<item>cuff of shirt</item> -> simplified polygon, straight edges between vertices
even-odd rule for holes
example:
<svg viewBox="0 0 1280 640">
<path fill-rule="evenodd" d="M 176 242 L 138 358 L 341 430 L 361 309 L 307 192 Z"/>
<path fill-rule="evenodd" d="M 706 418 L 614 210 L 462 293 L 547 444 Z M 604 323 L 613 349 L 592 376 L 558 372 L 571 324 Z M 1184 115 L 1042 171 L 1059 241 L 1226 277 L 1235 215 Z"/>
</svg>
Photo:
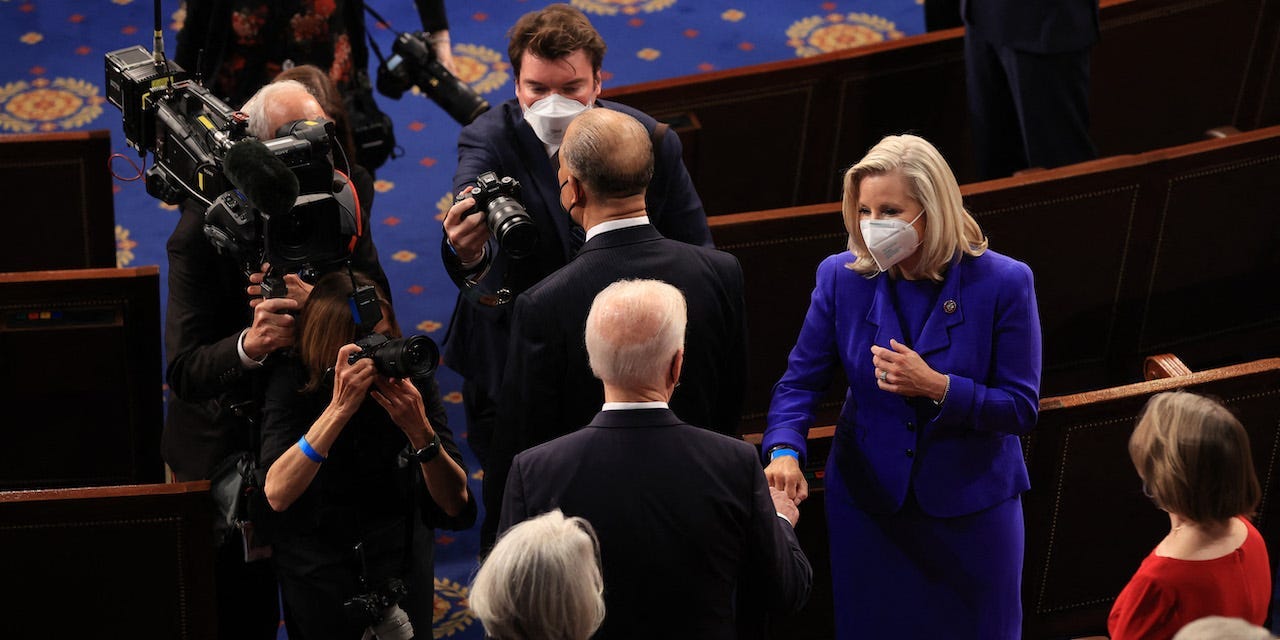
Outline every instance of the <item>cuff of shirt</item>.
<svg viewBox="0 0 1280 640">
<path fill-rule="evenodd" d="M 248 329 L 244 329 L 241 333 L 237 342 L 237 351 L 241 364 L 247 369 L 252 369 L 264 366 L 265 357 L 261 360 L 256 360 L 248 356 L 244 348 L 244 342 Z"/>
<path fill-rule="evenodd" d="M 487 255 L 487 245 L 483 246 L 479 257 L 472 261 L 466 262 L 460 262 L 461 269 L 465 272 L 469 272 L 473 271 L 484 262 Z M 451 242 L 449 243 L 450 249 L 454 250 L 454 255 L 458 255 Z"/>
<path fill-rule="evenodd" d="M 778 518 L 780 518 L 790 526 L 794 528 L 795 525 L 791 522 L 789 518 L 780 512 L 775 512 Z"/>
</svg>

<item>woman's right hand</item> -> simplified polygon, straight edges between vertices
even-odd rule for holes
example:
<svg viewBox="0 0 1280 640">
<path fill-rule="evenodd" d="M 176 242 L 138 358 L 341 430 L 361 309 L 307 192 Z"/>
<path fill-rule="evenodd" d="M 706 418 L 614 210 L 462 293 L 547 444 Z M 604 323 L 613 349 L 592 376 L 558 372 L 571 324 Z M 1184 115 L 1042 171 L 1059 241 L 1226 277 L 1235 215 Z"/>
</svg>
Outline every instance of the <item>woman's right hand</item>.
<svg viewBox="0 0 1280 640">
<path fill-rule="evenodd" d="M 351 365 L 347 363 L 350 356 L 361 351 L 361 348 L 354 344 L 347 344 L 340 349 L 335 363 L 333 393 L 330 406 L 346 417 L 353 415 L 363 402 L 370 387 L 373 383 L 377 374 L 373 361 L 368 358 L 362 358 Z"/>
<path fill-rule="evenodd" d="M 797 458 L 790 456 L 779 456 L 771 461 L 764 470 L 767 481 L 770 486 L 786 493 L 788 497 L 798 504 L 808 497 L 808 487 Z"/>
</svg>

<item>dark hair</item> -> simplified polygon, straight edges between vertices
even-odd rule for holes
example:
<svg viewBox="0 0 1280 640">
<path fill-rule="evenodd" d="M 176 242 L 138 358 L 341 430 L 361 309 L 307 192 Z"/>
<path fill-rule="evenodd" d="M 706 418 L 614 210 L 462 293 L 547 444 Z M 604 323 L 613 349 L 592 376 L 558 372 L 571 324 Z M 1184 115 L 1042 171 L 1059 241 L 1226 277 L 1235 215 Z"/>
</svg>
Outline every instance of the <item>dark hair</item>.
<svg viewBox="0 0 1280 640">
<path fill-rule="evenodd" d="M 1149 494 L 1160 508 L 1185 517 L 1197 523 L 1222 522 L 1239 515 L 1252 515 L 1260 501 L 1261 491 L 1255 472 L 1248 436 L 1242 424 L 1229 410 L 1210 398 L 1183 391 L 1156 394 L 1149 400 L 1129 441 L 1130 456 Z"/>
<path fill-rule="evenodd" d="M 523 55 L 526 51 L 539 58 L 550 60 L 562 59 L 580 48 L 591 61 L 593 74 L 600 71 L 606 47 L 602 38 L 582 12 L 566 4 L 552 4 L 541 10 L 528 13 L 522 16 L 508 32 L 509 42 L 508 53 L 516 78 L 520 76 Z"/>
<path fill-rule="evenodd" d="M 324 379 L 326 371 L 334 365 L 338 351 L 342 346 L 352 343 L 359 337 L 349 301 L 353 290 L 352 283 L 353 277 L 344 272 L 334 272 L 321 277 L 310 293 L 298 316 L 297 354 L 308 370 L 308 383 L 301 391 L 305 393 L 316 390 Z M 384 294 L 374 281 L 357 271 L 353 276 L 357 286 L 374 286 L 383 314 L 391 326 L 389 337 L 400 337 L 401 332 L 392 307 Z"/>
</svg>

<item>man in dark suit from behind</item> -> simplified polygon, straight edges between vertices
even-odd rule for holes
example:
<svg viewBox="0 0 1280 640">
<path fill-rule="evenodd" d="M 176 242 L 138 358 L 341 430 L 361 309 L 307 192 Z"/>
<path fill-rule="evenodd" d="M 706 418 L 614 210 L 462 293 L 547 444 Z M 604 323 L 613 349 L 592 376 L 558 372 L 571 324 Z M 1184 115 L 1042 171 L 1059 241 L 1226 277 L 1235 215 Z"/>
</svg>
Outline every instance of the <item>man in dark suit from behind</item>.
<svg viewBox="0 0 1280 640">
<path fill-rule="evenodd" d="M 538 232 L 538 242 L 529 254 L 519 258 L 499 247 L 480 214 L 465 215 L 476 203 L 470 196 L 452 206 L 444 220 L 446 245 L 441 252 L 447 269 L 479 286 L 460 292 L 442 349 L 444 363 L 464 377 L 463 399 L 468 425 L 468 441 L 487 472 L 491 465 L 490 452 L 510 330 L 512 304 L 493 304 L 504 295 L 475 295 L 481 291 L 504 292 L 517 296 L 570 261 L 581 245 L 583 232 L 559 207 L 557 163 L 566 125 L 580 111 L 601 109 L 622 112 L 642 124 L 655 140 L 655 171 L 646 199 L 651 223 L 667 238 L 703 246 L 712 246 L 704 209 L 686 168 L 679 136 L 646 114 L 618 103 L 599 99 L 606 44 L 581 9 L 557 2 L 523 15 L 509 30 L 508 55 L 515 81 L 515 97 L 482 114 L 462 130 L 458 139 L 458 163 L 454 178 L 454 194 L 476 185 L 479 174 L 492 171 L 500 177 L 511 177 L 520 184 L 519 198 Z"/>
<path fill-rule="evenodd" d="M 608 109 L 590 109 L 569 124 L 562 146 L 558 177 L 560 205 L 586 232 L 586 240 L 574 260 L 517 297 L 493 443 L 494 456 L 486 470 L 486 504 L 489 509 L 485 541 L 495 532 L 500 498 L 512 455 L 587 424 L 598 410 L 604 394 L 598 381 L 593 377 L 582 337 L 594 296 L 614 281 L 625 278 L 659 278 L 679 288 L 688 301 L 689 332 L 683 384 L 672 399 L 672 408 L 690 424 L 735 436 L 744 395 L 746 360 L 742 272 L 735 256 L 663 237 L 647 217 L 646 190 L 655 167 L 650 138 L 642 124 L 629 115 Z"/>
<path fill-rule="evenodd" d="M 768 487 L 752 446 L 742 441 L 684 423 L 668 406 L 685 364 L 686 304 L 677 288 L 656 280 L 624 280 L 606 287 L 593 301 L 586 324 L 586 343 L 592 369 L 604 384 L 604 405 L 587 427 L 517 455 L 511 470 L 502 511 L 502 529 L 554 508 L 589 520 L 599 536 L 607 616 L 596 638 L 730 638 L 762 636 L 766 612 L 794 613 L 806 602 L 812 579 L 811 568 L 792 530 L 799 514 L 792 500 Z"/>
<path fill-rule="evenodd" d="M 1090 50 L 1099 37 L 1097 0 L 963 0 L 961 10 L 966 29 L 965 40 L 966 83 L 979 176 L 982 180 L 1000 178 L 1029 167 L 1051 168 L 1093 159 L 1097 154 L 1089 135 Z"/>
</svg>

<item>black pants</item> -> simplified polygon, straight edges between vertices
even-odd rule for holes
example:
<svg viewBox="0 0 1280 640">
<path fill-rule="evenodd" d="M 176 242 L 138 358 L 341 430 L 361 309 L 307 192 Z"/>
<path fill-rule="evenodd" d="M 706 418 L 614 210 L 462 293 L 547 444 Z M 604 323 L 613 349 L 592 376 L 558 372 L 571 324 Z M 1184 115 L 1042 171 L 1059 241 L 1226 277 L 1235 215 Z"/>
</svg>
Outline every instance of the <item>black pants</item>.
<svg viewBox="0 0 1280 640">
<path fill-rule="evenodd" d="M 276 578 L 271 562 L 263 560 L 248 563 L 244 561 L 243 543 L 239 535 L 235 535 L 215 552 L 215 584 L 218 631 L 218 638 L 225 640 L 275 640 L 280 622 L 279 597 Z"/>
<path fill-rule="evenodd" d="M 1030 167 L 1051 168 L 1093 159 L 1097 153 L 1088 135 L 1089 121 L 1088 105 L 1090 49 L 1054 54 L 1036 54 L 989 43 L 966 32 L 965 43 L 967 91 L 978 171 L 981 179 L 1005 177 L 1016 171 Z"/>
</svg>

